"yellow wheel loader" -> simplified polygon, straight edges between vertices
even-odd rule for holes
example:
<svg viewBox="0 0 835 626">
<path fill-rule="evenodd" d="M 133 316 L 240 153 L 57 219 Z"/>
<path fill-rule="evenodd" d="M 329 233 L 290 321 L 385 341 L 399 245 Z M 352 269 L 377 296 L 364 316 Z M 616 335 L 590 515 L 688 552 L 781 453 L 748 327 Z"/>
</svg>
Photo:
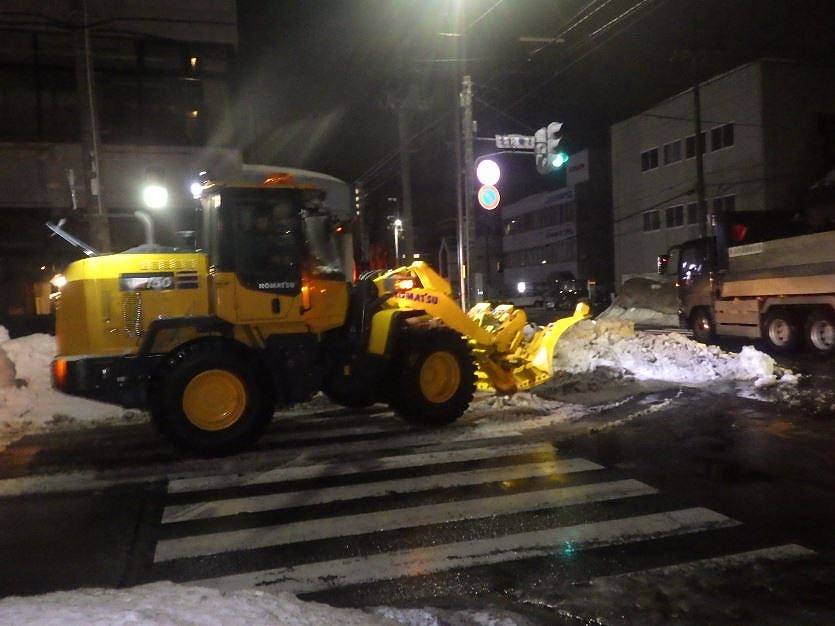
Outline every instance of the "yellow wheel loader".
<svg viewBox="0 0 835 626">
<path fill-rule="evenodd" d="M 254 442 L 269 424 L 276 407 L 306 400 L 321 389 L 335 402 L 354 408 L 384 401 L 409 422 L 433 426 L 454 422 L 467 408 L 477 387 L 506 394 L 528 389 L 551 378 L 555 342 L 567 327 L 589 315 L 587 307 L 530 335 L 523 310 L 480 303 L 466 313 L 455 304 L 450 284 L 422 262 L 387 271 L 370 272 L 351 282 L 351 240 L 346 227 L 322 204 L 322 190 L 281 173 L 203 184 L 198 250 L 184 252 L 147 245 L 116 254 L 94 255 L 71 263 L 65 271 L 66 282 L 56 300 L 57 353 L 52 372 L 54 387 L 63 392 L 149 411 L 157 428 L 178 446 L 204 456 L 230 453 Z"/>
</svg>

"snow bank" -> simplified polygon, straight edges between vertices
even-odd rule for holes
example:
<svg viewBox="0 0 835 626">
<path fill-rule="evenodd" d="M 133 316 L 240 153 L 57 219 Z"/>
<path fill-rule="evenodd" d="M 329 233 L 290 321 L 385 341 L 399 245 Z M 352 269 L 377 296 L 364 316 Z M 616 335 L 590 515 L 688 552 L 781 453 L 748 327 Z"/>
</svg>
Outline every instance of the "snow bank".
<svg viewBox="0 0 835 626">
<path fill-rule="evenodd" d="M 622 284 L 611 306 L 601 313 L 596 319 L 618 319 L 663 326 L 678 327 L 678 299 L 674 284 L 670 278 L 658 275 L 647 275 L 628 279 Z"/>
<path fill-rule="evenodd" d="M 97 624 L 120 625 L 203 625 L 212 626 L 248 624 L 280 624 L 284 626 L 306 626 L 340 624 L 347 626 L 389 626 L 400 622 L 373 615 L 357 609 L 336 609 L 326 605 L 301 601 L 289 593 L 272 594 L 253 590 L 224 593 L 211 589 L 161 582 L 124 590 L 90 589 L 52 593 L 29 598 L 13 597 L 0 600 L 0 622 L 7 624 L 26 624 L 31 626 L 60 624 L 66 626 Z"/>
<path fill-rule="evenodd" d="M 0 600 L 0 623 L 33 626 L 88 626 L 92 624 L 105 624 L 109 626 L 196 626 L 238 626 L 242 624 L 294 626 L 436 626 L 440 624 L 462 624 L 492 626 L 520 626 L 529 622 L 502 610 L 486 611 L 428 609 L 402 609 L 390 607 L 376 607 L 372 609 L 337 608 L 314 602 L 305 602 L 286 592 L 274 594 L 257 590 L 226 592 L 197 586 L 179 585 L 166 581 L 120 590 L 95 588 L 53 593 L 30 597 L 10 597 Z"/>
<path fill-rule="evenodd" d="M 568 330 L 558 342 L 554 360 L 554 369 L 572 374 L 590 372 L 599 368 L 604 368 L 642 380 L 660 380 L 680 383 L 699 384 L 720 380 L 731 381 L 751 381 L 757 388 L 779 382 L 797 384 L 797 376 L 778 367 L 772 358 L 750 346 L 745 346 L 739 354 L 725 352 L 715 346 L 706 346 L 675 332 L 657 334 L 635 331 L 633 323 L 620 320 L 598 320 L 582 321 Z"/>
<path fill-rule="evenodd" d="M 95 425 L 103 422 L 121 423 L 128 417 L 134 417 L 136 412 L 127 412 L 120 407 L 78 398 L 57 392 L 51 388 L 50 365 L 55 353 L 55 340 L 51 335 L 36 334 L 9 340 L 7 330 L 0 325 L 0 448 L 4 439 L 26 432 L 58 427 Z"/>
</svg>

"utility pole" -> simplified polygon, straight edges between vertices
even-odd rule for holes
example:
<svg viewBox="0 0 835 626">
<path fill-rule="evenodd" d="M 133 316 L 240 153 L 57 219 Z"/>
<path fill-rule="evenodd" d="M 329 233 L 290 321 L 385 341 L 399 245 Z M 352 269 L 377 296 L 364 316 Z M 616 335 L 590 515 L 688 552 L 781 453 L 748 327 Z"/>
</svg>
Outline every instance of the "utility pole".
<svg viewBox="0 0 835 626">
<path fill-rule="evenodd" d="M 706 141 L 702 141 L 701 118 L 700 95 L 698 76 L 694 82 L 693 90 L 694 104 L 694 132 L 696 179 L 696 185 L 697 207 L 700 225 L 700 237 L 706 237 L 709 212 L 707 210 L 707 206 L 705 196 L 705 185 L 703 159 L 703 153 Z"/>
<path fill-rule="evenodd" d="M 470 75 L 465 75 L 463 79 L 461 96 L 462 118 L 463 164 L 463 192 L 465 216 L 465 257 L 467 280 L 467 292 L 472 301 L 476 301 L 475 292 L 475 280 L 478 275 L 473 265 L 475 254 L 472 253 L 472 248 L 475 241 L 475 225 L 473 189 L 473 167 L 474 163 L 473 148 L 474 135 L 473 130 L 473 113 L 472 109 L 473 89 L 472 81 Z"/>
<path fill-rule="evenodd" d="M 405 243 L 405 252 L 407 264 L 412 260 L 414 253 L 414 233 L 412 199 L 410 158 L 409 139 L 410 135 L 409 128 L 410 111 L 407 102 L 401 100 L 397 109 L 400 153 L 402 196 L 402 218 Z"/>
<path fill-rule="evenodd" d="M 81 138 L 82 164 L 85 181 L 86 210 L 89 223 L 91 243 L 94 248 L 105 252 L 110 250 L 110 238 L 108 220 L 101 201 L 100 169 L 99 164 L 100 141 L 95 100 L 95 87 L 90 36 L 88 25 L 89 21 L 86 0 L 74 0 L 73 11 L 78 24 L 75 49 L 75 60 L 81 118 Z"/>
<path fill-rule="evenodd" d="M 457 209 L 456 231 L 457 239 L 457 255 L 460 305 L 463 310 L 468 310 L 468 300 L 466 254 L 465 250 L 466 244 L 466 235 L 464 193 L 462 177 L 464 171 L 462 147 L 461 116 L 453 115 L 454 122 L 455 152 L 457 173 L 456 177 Z M 456 107 L 460 107 L 461 94 L 457 92 Z M 457 89 L 457 80 L 455 86 Z"/>
</svg>

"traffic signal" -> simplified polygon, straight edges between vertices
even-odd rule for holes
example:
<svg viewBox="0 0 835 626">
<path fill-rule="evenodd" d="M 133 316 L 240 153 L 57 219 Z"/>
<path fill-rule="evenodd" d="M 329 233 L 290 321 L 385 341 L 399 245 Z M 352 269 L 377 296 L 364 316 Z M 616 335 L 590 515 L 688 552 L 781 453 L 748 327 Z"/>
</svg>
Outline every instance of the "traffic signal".
<svg viewBox="0 0 835 626">
<path fill-rule="evenodd" d="M 536 165 L 537 171 L 541 174 L 546 174 L 554 171 L 560 168 L 568 162 L 569 158 L 568 154 L 564 151 L 560 151 L 559 146 L 562 139 L 561 133 L 561 129 L 563 125 L 561 122 L 552 122 L 546 127 L 541 128 L 534 133 L 534 141 Z"/>
<path fill-rule="evenodd" d="M 545 174 L 550 171 L 549 162 L 547 151 L 547 132 L 545 127 L 535 131 L 534 140 L 536 168 L 540 174 Z"/>
<path fill-rule="evenodd" d="M 562 138 L 561 134 L 562 122 L 550 122 L 547 128 L 546 135 L 546 147 L 548 166 L 548 171 L 552 171 L 561 168 L 568 160 L 568 154 L 558 149 Z"/>
</svg>

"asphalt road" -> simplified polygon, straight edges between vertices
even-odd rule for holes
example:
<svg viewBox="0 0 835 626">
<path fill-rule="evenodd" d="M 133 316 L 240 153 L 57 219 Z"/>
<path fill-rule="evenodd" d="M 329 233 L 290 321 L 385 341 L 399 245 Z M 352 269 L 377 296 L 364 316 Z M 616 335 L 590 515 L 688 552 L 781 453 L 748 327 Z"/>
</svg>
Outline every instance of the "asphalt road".
<svg viewBox="0 0 835 626">
<path fill-rule="evenodd" d="M 317 402 L 281 416 L 255 450 L 221 460 L 186 459 L 160 439 L 147 424 L 26 437 L 0 454 L 0 595 L 5 596 L 93 586 L 126 587 L 162 579 L 232 589 L 244 587 L 290 591 L 304 598 L 345 606 L 430 606 L 506 610 L 535 624 L 614 623 L 833 623 L 835 607 L 829 588 L 835 568 L 835 421 L 830 414 L 796 403 L 763 403 L 720 390 L 602 381 L 577 393 L 556 384 L 541 391 L 544 399 L 505 407 L 482 398 L 460 422 L 440 430 L 413 430 L 381 406 L 355 412 Z"/>
</svg>

